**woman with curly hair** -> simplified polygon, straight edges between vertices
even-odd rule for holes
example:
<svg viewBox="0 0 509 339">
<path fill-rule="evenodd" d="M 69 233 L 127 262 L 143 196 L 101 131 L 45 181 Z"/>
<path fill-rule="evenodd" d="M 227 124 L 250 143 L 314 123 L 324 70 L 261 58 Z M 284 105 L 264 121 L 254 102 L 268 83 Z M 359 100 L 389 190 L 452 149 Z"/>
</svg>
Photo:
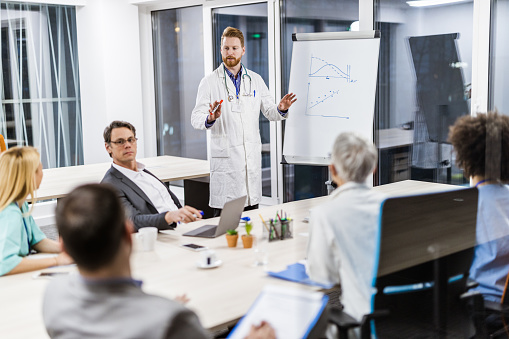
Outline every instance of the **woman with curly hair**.
<svg viewBox="0 0 509 339">
<path fill-rule="evenodd" d="M 479 283 L 477 289 L 486 301 L 500 302 L 509 270 L 509 187 L 505 184 L 509 183 L 509 117 L 494 112 L 475 116 L 466 116 L 459 118 L 450 129 L 449 138 L 455 150 L 457 165 L 464 170 L 465 176 L 471 178 L 472 184 L 478 188 L 479 194 L 477 218 L 475 255 L 470 271 L 470 277 Z"/>
</svg>

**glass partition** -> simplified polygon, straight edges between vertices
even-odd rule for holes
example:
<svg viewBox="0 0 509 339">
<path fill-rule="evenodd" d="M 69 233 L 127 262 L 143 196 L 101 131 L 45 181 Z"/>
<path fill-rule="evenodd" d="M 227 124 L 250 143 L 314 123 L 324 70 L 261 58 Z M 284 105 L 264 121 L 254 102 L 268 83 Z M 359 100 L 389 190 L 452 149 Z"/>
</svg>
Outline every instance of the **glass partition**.
<svg viewBox="0 0 509 339">
<path fill-rule="evenodd" d="M 226 27 L 231 26 L 240 29 L 244 35 L 246 52 L 242 59 L 242 63 L 249 69 L 259 74 L 262 78 L 268 87 L 269 81 L 269 73 L 268 36 L 267 3 L 254 4 L 217 8 L 213 9 L 212 14 L 213 19 L 214 51 L 214 69 L 221 65 L 220 40 L 223 31 Z M 271 193 L 270 133 L 270 121 L 265 118 L 260 111 L 259 121 L 259 125 L 262 148 L 262 196 L 271 197 Z"/>
<path fill-rule="evenodd" d="M 410 2 L 402 0 L 380 0 L 377 7 L 376 26 L 381 32 L 380 61 L 377 99 L 375 119 L 375 141 L 379 149 L 379 166 L 376 180 L 378 184 L 383 184 L 408 179 L 460 184 L 466 183 L 462 173 L 454 164 L 454 156 L 451 145 L 447 141 L 448 128 L 459 116 L 470 114 L 470 93 L 472 73 L 472 46 L 473 2 L 467 2 L 434 6 L 412 7 Z"/>
</svg>

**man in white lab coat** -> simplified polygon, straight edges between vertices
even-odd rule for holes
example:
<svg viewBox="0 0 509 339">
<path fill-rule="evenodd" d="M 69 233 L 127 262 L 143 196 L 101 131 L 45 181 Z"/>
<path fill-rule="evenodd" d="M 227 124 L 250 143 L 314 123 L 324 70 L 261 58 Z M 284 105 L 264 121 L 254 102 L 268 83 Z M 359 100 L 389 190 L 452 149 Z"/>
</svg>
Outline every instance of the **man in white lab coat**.
<svg viewBox="0 0 509 339">
<path fill-rule="evenodd" d="M 261 198 L 262 187 L 261 182 L 261 144 L 258 120 L 260 109 L 266 118 L 272 121 L 282 120 L 287 118 L 289 108 L 296 100 L 296 96 L 292 93 L 285 95 L 277 106 L 274 102 L 266 85 L 260 76 L 242 65 L 241 58 L 245 54 L 244 39 L 242 32 L 236 28 L 228 27 L 224 30 L 221 40 L 221 52 L 223 63 L 214 71 L 202 79 L 198 89 L 196 105 L 192 113 L 191 122 L 195 129 L 211 129 L 210 190 L 210 206 L 215 209 L 215 216 L 219 214 L 225 203 L 236 198 L 247 195 L 246 204 L 246 210 L 257 208 Z"/>
</svg>

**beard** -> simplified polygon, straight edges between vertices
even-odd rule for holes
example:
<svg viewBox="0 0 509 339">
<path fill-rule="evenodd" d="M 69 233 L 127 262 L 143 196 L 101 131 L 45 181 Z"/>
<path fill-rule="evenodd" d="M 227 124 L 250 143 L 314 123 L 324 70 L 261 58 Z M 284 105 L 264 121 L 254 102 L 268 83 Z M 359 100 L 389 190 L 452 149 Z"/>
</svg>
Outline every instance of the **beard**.
<svg viewBox="0 0 509 339">
<path fill-rule="evenodd" d="M 222 59 L 224 63 L 227 67 L 234 67 L 238 65 L 241 61 L 241 58 L 235 59 L 237 58 L 230 57 L 228 58 L 222 57 Z"/>
</svg>

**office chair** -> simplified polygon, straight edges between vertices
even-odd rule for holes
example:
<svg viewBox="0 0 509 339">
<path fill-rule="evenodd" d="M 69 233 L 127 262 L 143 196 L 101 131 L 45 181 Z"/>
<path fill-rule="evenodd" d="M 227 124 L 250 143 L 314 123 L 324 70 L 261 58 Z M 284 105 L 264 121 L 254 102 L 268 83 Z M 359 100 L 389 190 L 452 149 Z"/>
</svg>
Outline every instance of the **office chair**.
<svg viewBox="0 0 509 339">
<path fill-rule="evenodd" d="M 370 314 L 366 314 L 360 322 L 337 310 L 332 310 L 329 321 L 337 326 L 341 338 L 345 338 L 349 329 L 360 326 L 361 339 L 369 338 L 373 335 L 378 338 L 413 338 L 417 332 L 419 338 L 445 337 L 449 332 L 461 333 L 459 337 L 469 337 L 473 331 L 472 324 L 464 303 L 468 275 L 474 253 L 478 190 L 472 188 L 441 193 L 386 199 L 381 206 L 379 246 L 377 254 L 378 264 L 373 285 L 376 291 L 372 298 L 372 309 Z"/>
<path fill-rule="evenodd" d="M 3 136 L 3 135 L 0 134 L 0 153 L 6 150 L 6 145 L 5 140 Z"/>
<path fill-rule="evenodd" d="M 500 302 L 486 301 L 478 291 L 469 293 L 472 295 L 471 307 L 477 335 L 476 338 L 488 338 L 492 339 L 499 338 L 509 338 L 509 295 L 508 291 L 509 279 L 509 273 L 508 273 Z"/>
</svg>

